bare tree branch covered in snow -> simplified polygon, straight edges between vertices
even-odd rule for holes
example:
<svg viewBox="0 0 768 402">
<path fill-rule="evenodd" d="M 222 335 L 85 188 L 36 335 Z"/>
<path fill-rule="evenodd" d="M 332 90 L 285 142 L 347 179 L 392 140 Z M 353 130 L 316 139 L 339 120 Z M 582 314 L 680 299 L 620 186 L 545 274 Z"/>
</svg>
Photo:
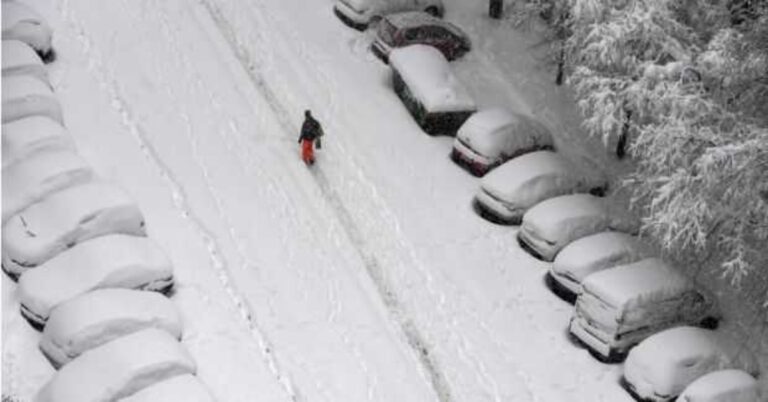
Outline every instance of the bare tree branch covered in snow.
<svg viewBox="0 0 768 402">
<path fill-rule="evenodd" d="M 569 0 L 571 33 L 567 42 L 570 82 L 575 89 L 590 133 L 601 137 L 605 143 L 625 143 L 636 162 L 636 169 L 624 183 L 633 193 L 635 206 L 643 211 L 645 231 L 670 250 L 682 250 L 691 255 L 710 255 L 734 282 L 738 282 L 755 269 L 768 269 L 768 107 L 768 6 L 763 2 L 744 0 Z"/>
</svg>

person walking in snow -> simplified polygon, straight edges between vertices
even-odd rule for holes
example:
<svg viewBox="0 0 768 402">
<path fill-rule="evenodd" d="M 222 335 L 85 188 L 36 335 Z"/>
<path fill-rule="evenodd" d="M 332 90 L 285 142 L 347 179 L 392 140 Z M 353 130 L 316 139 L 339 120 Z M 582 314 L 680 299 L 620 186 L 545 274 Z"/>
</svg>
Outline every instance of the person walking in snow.
<svg viewBox="0 0 768 402">
<path fill-rule="evenodd" d="M 316 140 L 317 148 L 321 149 L 321 140 L 320 138 L 323 134 L 323 130 L 319 122 L 312 116 L 310 110 L 305 110 L 305 119 L 302 125 L 300 136 L 298 141 L 301 145 L 302 153 L 302 158 L 305 163 L 309 165 L 314 164 L 314 145 Z"/>
</svg>

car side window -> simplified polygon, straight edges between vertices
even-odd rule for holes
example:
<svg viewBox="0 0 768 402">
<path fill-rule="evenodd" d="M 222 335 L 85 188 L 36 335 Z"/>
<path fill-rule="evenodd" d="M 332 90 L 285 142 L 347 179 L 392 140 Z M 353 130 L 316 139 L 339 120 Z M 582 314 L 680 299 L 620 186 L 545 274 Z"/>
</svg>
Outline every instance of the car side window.
<svg viewBox="0 0 768 402">
<path fill-rule="evenodd" d="M 418 31 L 415 29 L 409 29 L 405 31 L 404 36 L 404 37 L 407 42 L 411 42 L 417 39 L 418 37 Z"/>
</svg>

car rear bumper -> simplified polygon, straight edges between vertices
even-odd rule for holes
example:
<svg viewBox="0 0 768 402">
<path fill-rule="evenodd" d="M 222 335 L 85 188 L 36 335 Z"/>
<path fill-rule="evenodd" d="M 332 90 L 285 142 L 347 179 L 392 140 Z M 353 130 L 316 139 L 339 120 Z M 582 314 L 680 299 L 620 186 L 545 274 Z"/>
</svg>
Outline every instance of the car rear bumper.
<svg viewBox="0 0 768 402">
<path fill-rule="evenodd" d="M 383 61 L 383 62 L 388 64 L 388 59 L 391 48 L 380 41 L 376 40 L 371 44 L 370 48 L 373 54 Z"/>
<path fill-rule="evenodd" d="M 548 242 L 539 238 L 534 234 L 530 233 L 530 228 L 522 224 L 520 231 L 518 233 L 518 239 L 522 246 L 535 257 L 543 260 L 549 262 L 553 261 L 554 258 L 557 253 L 556 245 L 551 244 Z"/>
<path fill-rule="evenodd" d="M 545 278 L 546 283 L 550 290 L 562 299 L 572 304 L 575 303 L 580 288 L 580 284 L 573 281 L 565 277 L 550 269 Z"/>
<path fill-rule="evenodd" d="M 508 224 L 519 224 L 523 214 L 513 212 L 503 203 L 489 194 L 481 188 L 475 197 L 475 201 L 479 209 L 481 209 L 481 215 L 495 223 Z"/>
<path fill-rule="evenodd" d="M 456 163 L 465 168 L 474 175 L 478 177 L 484 176 L 492 167 L 492 165 L 487 158 L 484 158 L 478 155 L 457 139 L 454 142 L 451 157 Z"/>
<path fill-rule="evenodd" d="M 346 25 L 358 30 L 363 31 L 368 27 L 369 23 L 368 17 L 353 10 L 342 2 L 337 2 L 334 7 L 334 14 Z"/>
<path fill-rule="evenodd" d="M 606 359 L 610 356 L 612 351 L 610 345 L 609 345 L 588 331 L 584 326 L 581 319 L 575 317 L 570 320 L 569 330 L 574 336 L 591 350 Z"/>
</svg>

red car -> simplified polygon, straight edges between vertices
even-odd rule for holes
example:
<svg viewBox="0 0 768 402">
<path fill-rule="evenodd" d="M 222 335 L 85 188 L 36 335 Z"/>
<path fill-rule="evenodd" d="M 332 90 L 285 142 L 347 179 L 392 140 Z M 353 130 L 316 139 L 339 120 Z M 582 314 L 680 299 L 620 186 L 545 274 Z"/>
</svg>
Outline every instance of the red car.
<svg viewBox="0 0 768 402">
<path fill-rule="evenodd" d="M 447 60 L 454 60 L 461 57 L 471 49 L 471 43 L 466 34 L 458 27 L 441 19 L 422 12 L 406 12 L 384 16 L 380 22 L 376 31 L 376 38 L 370 47 L 373 53 L 387 63 L 391 49 L 417 44 L 429 45 L 440 50 Z"/>
</svg>

